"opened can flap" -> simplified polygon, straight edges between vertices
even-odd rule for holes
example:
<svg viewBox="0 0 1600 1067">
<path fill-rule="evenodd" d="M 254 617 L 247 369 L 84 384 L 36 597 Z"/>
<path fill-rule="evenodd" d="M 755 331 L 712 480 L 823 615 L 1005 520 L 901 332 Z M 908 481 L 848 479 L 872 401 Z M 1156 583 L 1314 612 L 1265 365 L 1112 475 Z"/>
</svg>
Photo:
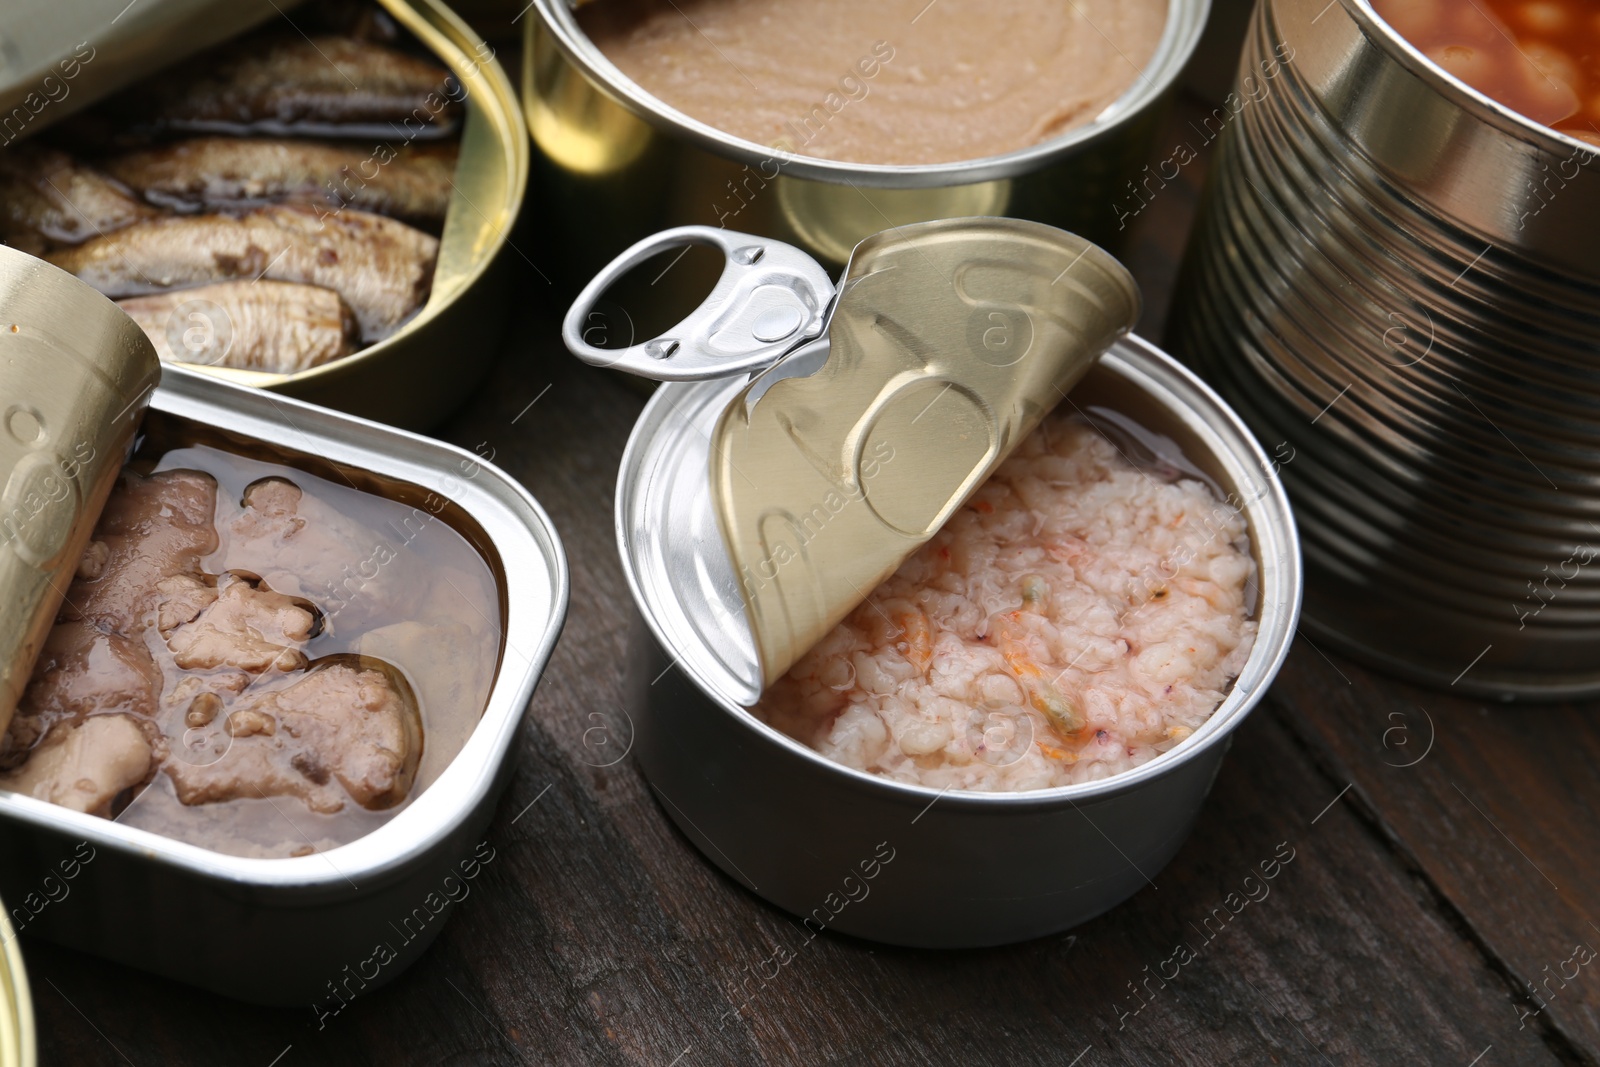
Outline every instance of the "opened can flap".
<svg viewBox="0 0 1600 1067">
<path fill-rule="evenodd" d="M 711 438 L 710 475 L 713 502 L 760 661 L 763 688 L 773 683 L 938 530 L 1117 338 L 1131 330 L 1141 306 L 1135 281 L 1112 256 L 1082 238 L 1039 223 L 979 217 L 906 226 L 868 238 L 853 252 L 823 340 L 796 351 L 750 384 L 724 409 Z M 787 365 L 800 361 L 802 377 Z"/>
<path fill-rule="evenodd" d="M 161 372 L 154 349 L 140 328 L 109 300 L 72 275 L 14 249 L 0 245 L 0 619 L 0 737 L 5 732 L 102 509 L 131 446 L 142 415 Z"/>
</svg>

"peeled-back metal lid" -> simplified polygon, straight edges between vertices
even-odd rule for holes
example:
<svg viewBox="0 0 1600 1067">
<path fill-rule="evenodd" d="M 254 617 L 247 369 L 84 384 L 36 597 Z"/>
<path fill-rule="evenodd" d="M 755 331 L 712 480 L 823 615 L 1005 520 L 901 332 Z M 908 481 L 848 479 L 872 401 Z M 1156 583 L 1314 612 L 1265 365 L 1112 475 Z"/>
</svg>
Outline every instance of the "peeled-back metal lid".
<svg viewBox="0 0 1600 1067">
<path fill-rule="evenodd" d="M 655 548 L 701 641 L 720 662 L 722 682 L 738 702 L 749 705 L 933 535 L 1112 343 L 1132 328 L 1140 308 L 1137 287 L 1120 262 L 1082 238 L 1038 223 L 977 217 L 924 223 L 879 233 L 856 247 L 837 290 L 819 265 L 783 243 L 701 226 L 666 231 L 625 251 L 582 292 L 564 322 L 564 340 L 579 358 L 667 381 L 754 374 L 717 412 L 684 412 L 700 433 L 684 438 L 683 473 L 687 491 L 668 501 Z M 702 306 L 661 337 L 621 350 L 596 349 L 583 338 L 596 302 L 617 279 L 647 258 L 687 242 L 714 245 L 728 256 L 722 276 Z M 707 504 L 716 517 L 721 544 L 699 534 Z M 724 598 L 736 586 L 738 607 Z"/>
<path fill-rule="evenodd" d="M 117 89 L 295 6 L 298 0 L 135 0 L 124 5 L 96 0 L 7 0 L 0 22 L 0 146 L 30 135 Z"/>
<path fill-rule="evenodd" d="M 160 376 L 156 353 L 141 329 L 109 300 L 68 273 L 9 247 L 0 246 L 0 732 L 3 736 L 102 509 L 131 446 L 143 411 Z"/>
</svg>

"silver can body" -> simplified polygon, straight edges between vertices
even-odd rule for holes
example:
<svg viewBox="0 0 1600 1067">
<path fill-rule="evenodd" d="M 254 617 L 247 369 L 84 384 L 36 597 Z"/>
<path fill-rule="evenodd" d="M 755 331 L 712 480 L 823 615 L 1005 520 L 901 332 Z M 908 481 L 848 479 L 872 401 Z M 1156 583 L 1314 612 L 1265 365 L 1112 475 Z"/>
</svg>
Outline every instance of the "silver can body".
<svg viewBox="0 0 1600 1067">
<path fill-rule="evenodd" d="M 1256 10 L 1240 67 L 1241 79 L 1274 62 L 1281 70 L 1224 134 L 1169 334 L 1173 350 L 1193 363 L 1265 440 L 1284 441 L 1293 459 L 1283 471 L 1301 523 L 1308 569 L 1307 625 L 1349 653 L 1416 680 L 1506 699 L 1600 693 L 1600 525 L 1600 151 L 1524 118 L 1444 75 L 1358 0 L 1264 0 Z"/>
<path fill-rule="evenodd" d="M 1228 696 L 1209 721 L 1178 748 L 1146 765 L 1097 783 L 1015 794 L 940 791 L 891 781 L 837 764 L 761 722 L 718 689 L 719 650 L 696 646 L 672 586 L 695 576 L 666 570 L 652 521 L 688 487 L 702 412 L 719 410 L 741 383 L 721 381 L 663 385 L 641 416 L 623 459 L 617 497 L 618 546 L 638 611 L 631 639 L 627 689 L 638 757 L 667 814 L 714 864 L 745 886 L 818 930 L 824 928 L 900 945 L 949 948 L 1007 943 L 1065 929 L 1105 911 L 1146 885 L 1180 847 L 1218 770 L 1232 732 L 1254 707 L 1286 655 L 1298 616 L 1301 582 L 1298 544 L 1288 504 L 1271 462 L 1236 417 L 1198 380 L 1150 344 L 1132 336 L 1116 343 L 1071 393 L 1074 405 L 1109 408 L 1174 441 L 1245 513 L 1257 569 L 1257 644 Z"/>
<path fill-rule="evenodd" d="M 789 154 L 727 134 L 669 107 L 624 76 L 579 28 L 568 0 L 537 0 L 526 21 L 521 94 L 534 144 L 538 179 L 552 209 L 544 219 L 549 239 L 572 264 L 576 278 L 592 275 L 604 264 L 607 250 L 624 247 L 665 228 L 689 224 L 721 226 L 791 243 L 836 268 L 861 240 L 888 227 L 948 217 L 1011 215 L 1066 228 L 1114 251 L 1127 229 L 1116 208 L 1142 174 L 1161 114 L 1205 27 L 1211 0 L 1169 0 L 1166 27 L 1153 59 L 1120 99 L 1094 121 L 1010 154 L 947 164 L 910 166 L 857 164 Z"/>
<path fill-rule="evenodd" d="M 480 530 L 501 601 L 483 609 L 500 614 L 503 643 L 487 706 L 456 759 L 386 824 L 346 845 L 302 858 L 262 859 L 226 855 L 21 795 L 0 791 L 0 891 L 23 932 L 244 1000 L 336 1014 L 350 998 L 393 979 L 420 955 L 471 890 L 469 874 L 486 862 L 483 835 L 513 768 L 509 758 L 513 739 L 566 615 L 568 579 L 560 542 L 540 506 L 510 477 L 459 448 L 351 417 L 167 366 L 145 419 L 222 428 L 237 449 L 335 464 L 360 481 L 388 481 L 443 494 Z"/>
</svg>

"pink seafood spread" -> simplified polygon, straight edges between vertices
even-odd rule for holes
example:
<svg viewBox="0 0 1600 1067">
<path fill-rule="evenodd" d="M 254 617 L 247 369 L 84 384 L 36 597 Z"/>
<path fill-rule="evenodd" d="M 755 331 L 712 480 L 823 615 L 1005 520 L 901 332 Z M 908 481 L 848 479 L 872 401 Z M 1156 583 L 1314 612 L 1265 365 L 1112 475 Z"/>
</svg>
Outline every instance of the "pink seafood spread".
<svg viewBox="0 0 1600 1067">
<path fill-rule="evenodd" d="M 1243 515 L 1201 480 L 1158 465 L 1137 464 L 1083 418 L 1057 415 L 1032 434 L 943 529 L 771 688 L 754 711 L 770 724 L 844 765 L 928 787 L 988 791 L 1043 789 L 1097 780 L 1137 767 L 1181 743 L 1213 714 L 1253 648 L 1253 564 Z"/>
</svg>

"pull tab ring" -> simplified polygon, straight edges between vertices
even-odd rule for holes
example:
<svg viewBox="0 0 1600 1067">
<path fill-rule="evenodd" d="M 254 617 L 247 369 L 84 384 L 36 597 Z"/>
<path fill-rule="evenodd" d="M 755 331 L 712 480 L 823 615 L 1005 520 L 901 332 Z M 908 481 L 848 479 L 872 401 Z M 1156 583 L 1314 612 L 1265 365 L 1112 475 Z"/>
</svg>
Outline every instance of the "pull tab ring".
<svg viewBox="0 0 1600 1067">
<path fill-rule="evenodd" d="M 589 282 L 568 312 L 562 326 L 563 341 L 572 353 L 591 365 L 615 368 L 660 381 L 695 381 L 763 370 L 789 351 L 821 334 L 836 287 L 825 269 L 803 251 L 785 243 L 709 226 L 683 226 L 659 232 L 625 250 Z M 621 349 L 601 349 L 584 340 L 585 323 L 604 293 L 630 270 L 662 252 L 695 244 L 719 248 L 725 257 L 721 276 L 704 302 L 670 330 L 650 340 Z"/>
</svg>

